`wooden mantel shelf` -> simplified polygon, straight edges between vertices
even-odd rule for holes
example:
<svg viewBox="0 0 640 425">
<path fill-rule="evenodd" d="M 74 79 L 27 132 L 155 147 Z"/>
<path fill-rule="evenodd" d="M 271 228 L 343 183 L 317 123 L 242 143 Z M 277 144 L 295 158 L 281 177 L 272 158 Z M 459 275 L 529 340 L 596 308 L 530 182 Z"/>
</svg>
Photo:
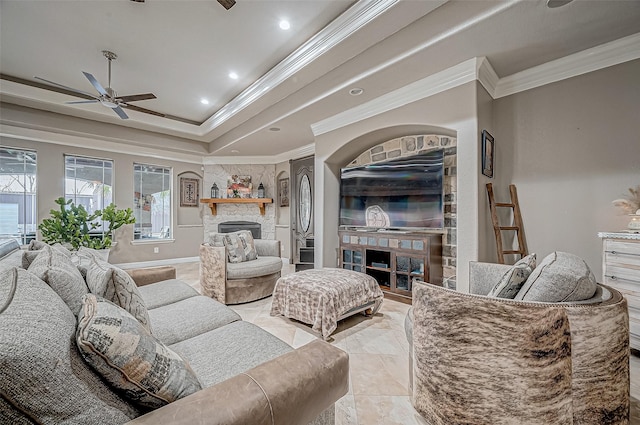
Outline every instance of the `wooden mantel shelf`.
<svg viewBox="0 0 640 425">
<path fill-rule="evenodd" d="M 265 205 L 268 204 L 273 203 L 273 199 L 269 198 L 204 198 L 200 199 L 200 203 L 208 204 L 211 210 L 212 215 L 217 215 L 217 204 L 231 203 L 242 204 L 254 203 L 259 205 L 260 210 L 260 214 L 265 216 Z"/>
</svg>

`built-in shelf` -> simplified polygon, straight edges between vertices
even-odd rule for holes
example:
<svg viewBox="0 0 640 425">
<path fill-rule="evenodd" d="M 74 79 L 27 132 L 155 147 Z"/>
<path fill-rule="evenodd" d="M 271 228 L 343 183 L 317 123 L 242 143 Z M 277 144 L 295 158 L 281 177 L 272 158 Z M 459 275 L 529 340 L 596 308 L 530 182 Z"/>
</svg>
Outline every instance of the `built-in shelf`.
<svg viewBox="0 0 640 425">
<path fill-rule="evenodd" d="M 253 203 L 258 204 L 260 211 L 260 215 L 265 215 L 265 205 L 268 204 L 273 203 L 273 199 L 269 198 L 205 198 L 201 199 L 199 203 L 208 204 L 211 210 L 212 215 L 217 215 L 217 204 L 223 204 L 227 203 L 232 204 L 244 204 Z"/>
</svg>

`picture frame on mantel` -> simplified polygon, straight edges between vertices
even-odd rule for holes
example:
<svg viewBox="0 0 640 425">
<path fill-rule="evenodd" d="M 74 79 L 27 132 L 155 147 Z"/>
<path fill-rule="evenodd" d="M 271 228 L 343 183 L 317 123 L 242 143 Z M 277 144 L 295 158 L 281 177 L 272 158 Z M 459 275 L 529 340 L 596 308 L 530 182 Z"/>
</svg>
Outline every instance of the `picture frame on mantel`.
<svg viewBox="0 0 640 425">
<path fill-rule="evenodd" d="M 278 184 L 279 182 L 278 189 L 278 198 L 280 207 L 289 207 L 290 203 L 289 198 L 289 178 L 282 178 L 284 179 L 279 179 Z"/>
<path fill-rule="evenodd" d="M 484 129 L 482 132 L 482 174 L 492 179 L 494 175 L 494 155 L 495 151 L 494 140 L 493 136 Z"/>
</svg>

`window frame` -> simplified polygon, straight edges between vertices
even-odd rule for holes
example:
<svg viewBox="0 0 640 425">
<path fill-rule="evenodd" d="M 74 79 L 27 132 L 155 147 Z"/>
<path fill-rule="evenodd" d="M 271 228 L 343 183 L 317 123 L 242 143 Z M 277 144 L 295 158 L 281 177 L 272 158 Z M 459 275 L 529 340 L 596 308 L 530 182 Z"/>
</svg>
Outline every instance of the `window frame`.
<svg viewBox="0 0 640 425">
<path fill-rule="evenodd" d="M 133 208 L 136 219 L 134 226 L 134 236 L 132 244 L 158 243 L 173 242 L 174 222 L 175 221 L 173 203 L 174 205 L 175 191 L 173 177 L 174 171 L 172 166 L 168 165 L 160 165 L 133 161 Z M 138 172 L 137 167 L 147 167 L 155 169 L 161 169 L 169 173 L 160 173 L 163 177 L 163 184 L 162 188 L 164 189 L 164 178 L 166 177 L 168 181 L 168 187 L 160 192 L 169 191 L 169 199 L 167 207 L 168 213 L 168 225 L 164 222 L 160 232 L 160 236 L 153 236 L 153 230 L 151 230 L 150 236 L 143 236 L 141 228 L 143 224 L 140 220 L 141 208 L 142 210 L 141 202 L 143 193 L 137 191 L 138 187 L 137 178 L 139 174 L 149 172 L 142 169 Z M 165 237 L 162 237 L 163 227 L 168 227 L 168 232 Z M 135 196 L 138 192 L 140 197 Z"/>
<path fill-rule="evenodd" d="M 4 144 L 0 149 L 8 151 L 17 151 L 25 156 L 23 161 L 22 174 L 20 174 L 22 181 L 18 180 L 18 182 L 23 188 L 22 192 L 0 192 L 0 194 L 21 194 L 22 210 L 22 229 L 20 229 L 20 213 L 18 210 L 18 232 L 17 236 L 6 234 L 7 238 L 15 239 L 21 245 L 27 245 L 31 240 L 35 240 L 37 235 L 38 219 L 38 155 L 36 150 L 27 148 L 6 146 Z M 34 169 L 33 173 L 27 173 L 26 155 L 33 155 L 34 163 Z M 27 192 L 26 183 L 27 175 L 35 177 L 32 185 L 33 192 Z M 27 229 L 27 215 L 31 216 L 29 221 L 33 220 L 33 230 L 29 236 Z M 30 202 L 31 206 L 29 213 L 27 207 L 28 203 L 27 198 L 29 195 L 31 198 Z"/>
</svg>

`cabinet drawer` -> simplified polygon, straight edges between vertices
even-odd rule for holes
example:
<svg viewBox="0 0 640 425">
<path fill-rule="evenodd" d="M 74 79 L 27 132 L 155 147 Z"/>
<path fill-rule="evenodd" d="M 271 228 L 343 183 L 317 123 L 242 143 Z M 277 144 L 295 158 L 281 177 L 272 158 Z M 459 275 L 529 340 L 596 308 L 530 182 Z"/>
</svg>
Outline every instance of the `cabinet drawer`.
<svg viewBox="0 0 640 425">
<path fill-rule="evenodd" d="M 613 286 L 617 288 L 621 285 L 625 286 L 627 285 L 631 285 L 631 287 L 637 287 L 640 292 L 640 269 L 631 268 L 619 265 L 612 265 L 606 264 L 604 272 L 604 284 Z"/>
<path fill-rule="evenodd" d="M 633 266 L 640 270 L 640 243 L 636 242 L 613 240 L 606 240 L 604 246 L 605 264 L 623 264 Z"/>
</svg>

